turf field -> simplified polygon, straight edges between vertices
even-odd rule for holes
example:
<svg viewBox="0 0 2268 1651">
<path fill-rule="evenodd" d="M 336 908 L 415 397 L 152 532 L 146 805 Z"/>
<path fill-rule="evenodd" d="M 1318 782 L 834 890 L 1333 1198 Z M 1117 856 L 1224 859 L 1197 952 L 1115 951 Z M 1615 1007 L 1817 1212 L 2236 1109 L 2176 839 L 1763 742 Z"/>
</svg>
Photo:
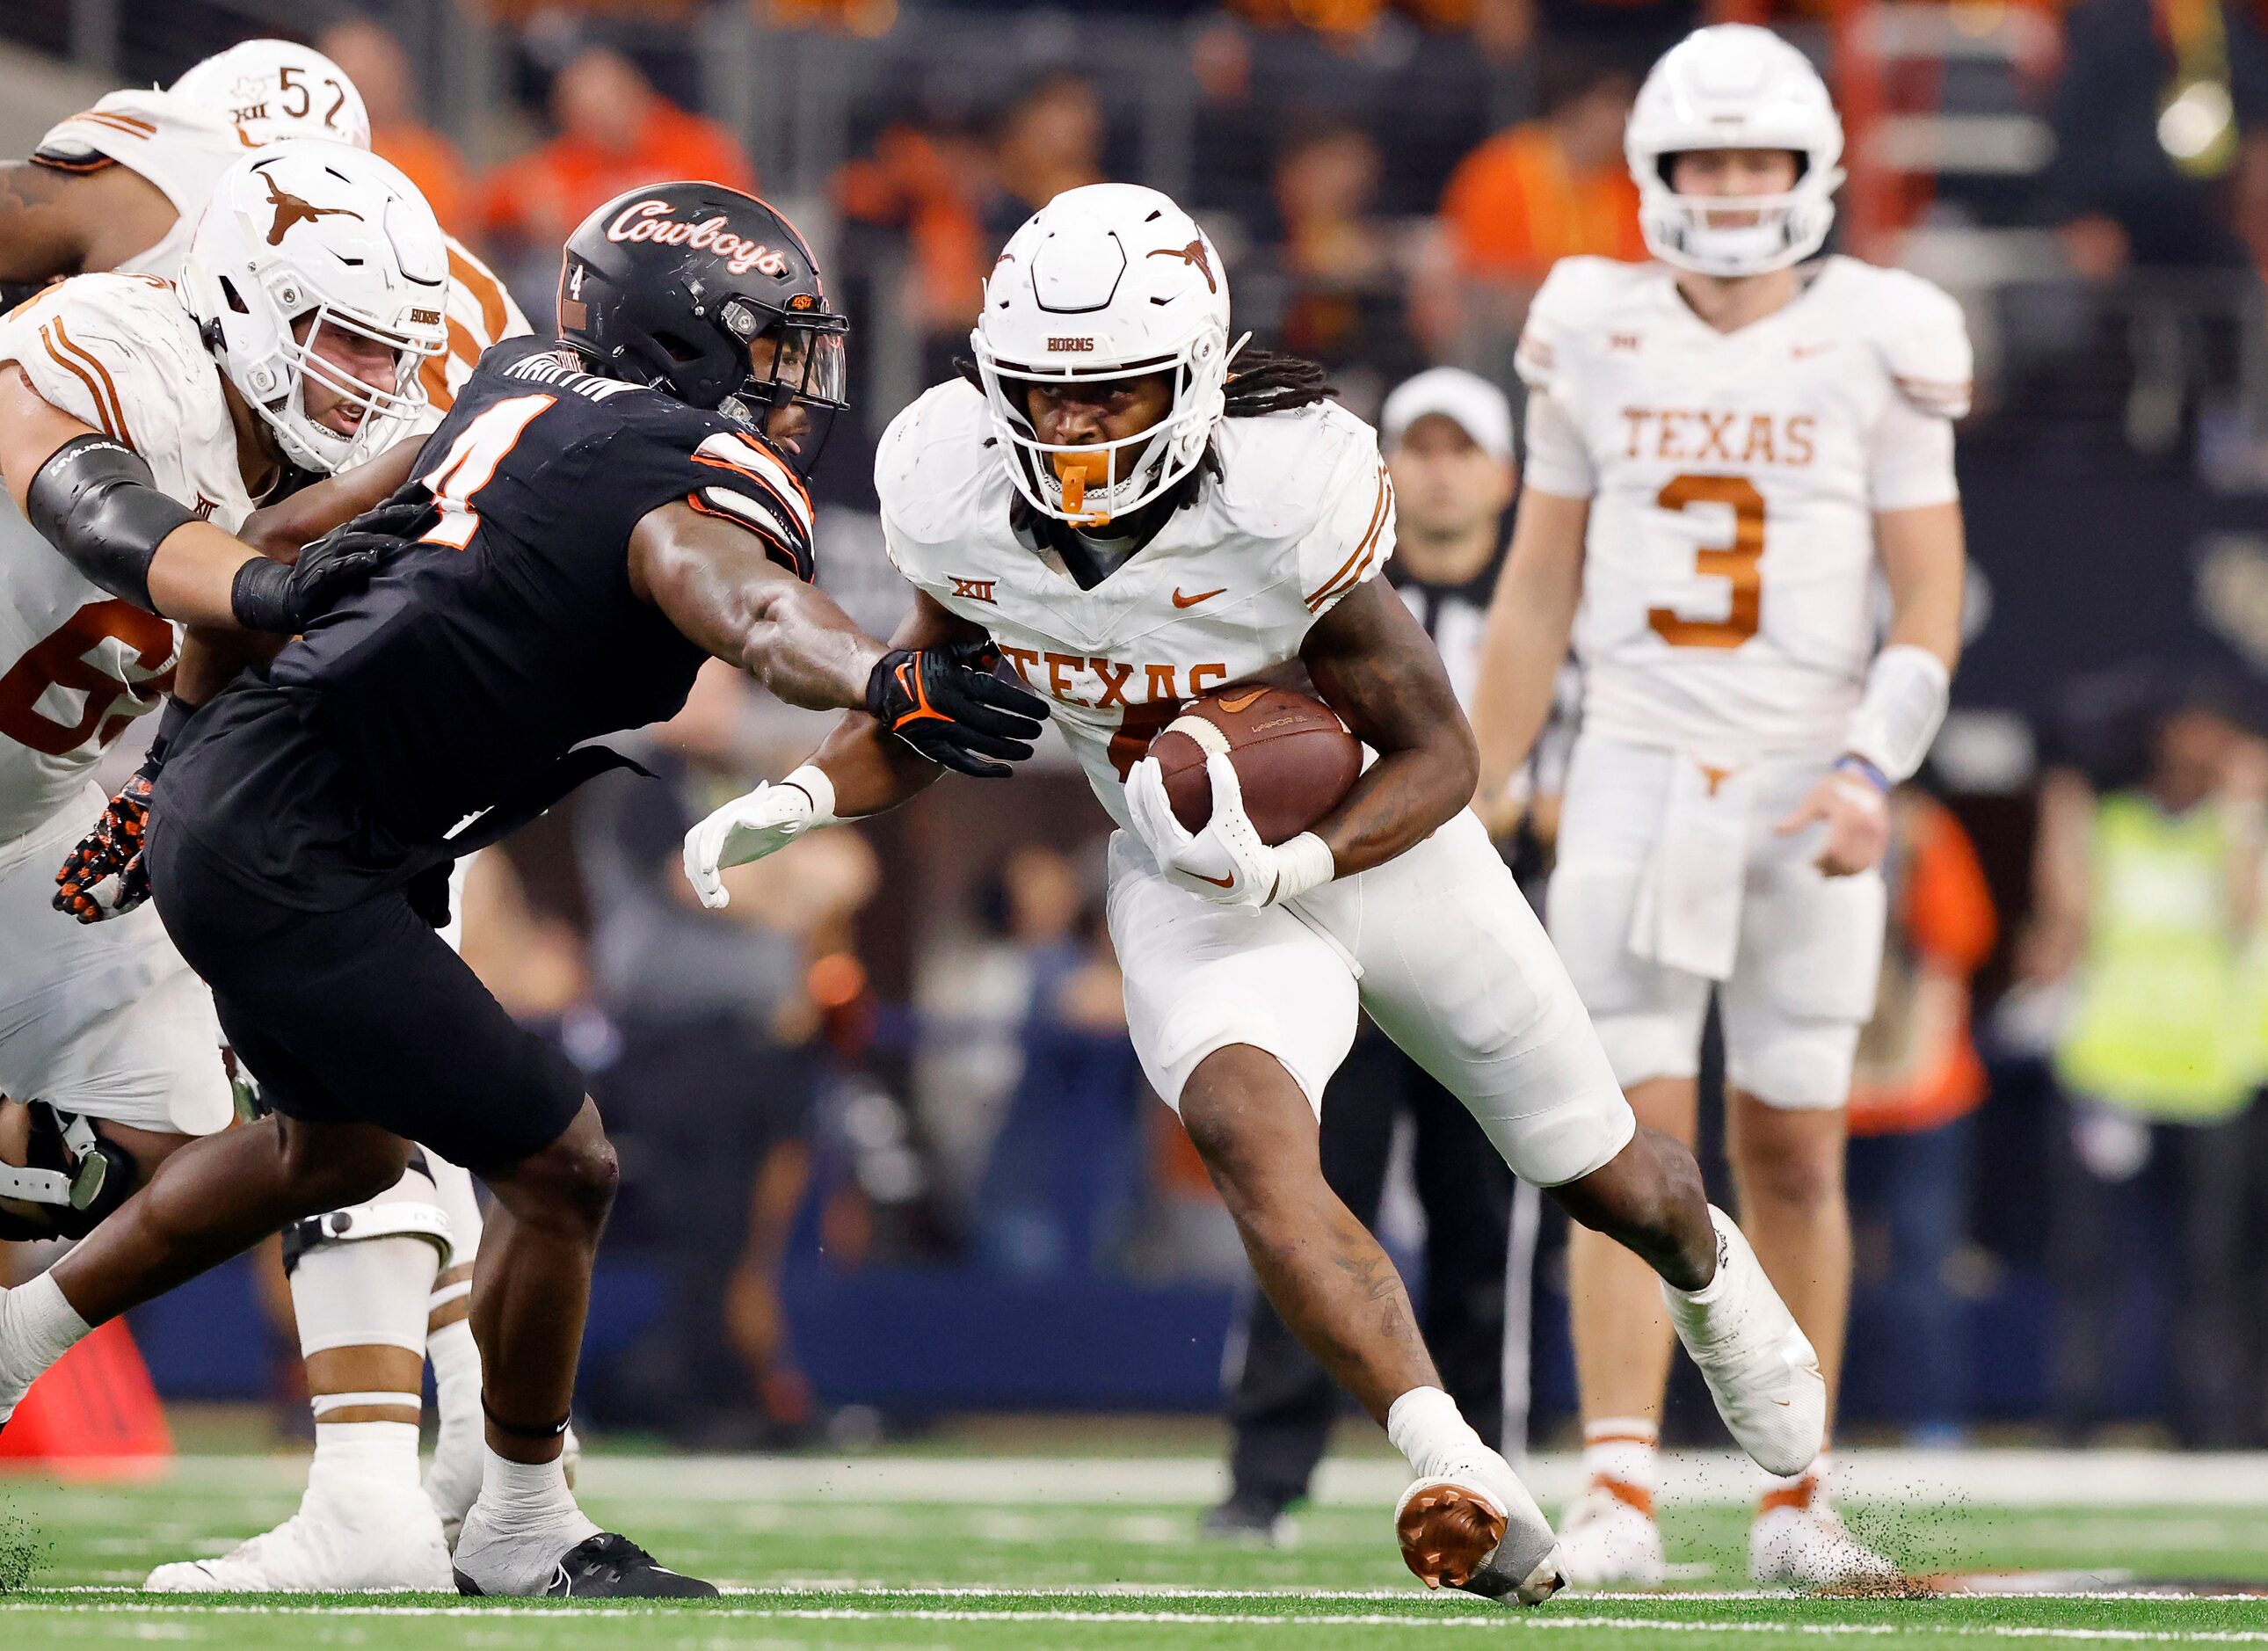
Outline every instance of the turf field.
<svg viewBox="0 0 2268 1651">
<path fill-rule="evenodd" d="M 862 1647 L 1066 1651 L 1072 1647 L 1348 1647 L 1375 1651 L 1520 1640 L 1578 1651 L 1637 1651 L 1693 1636 L 1713 1651 L 1822 1641 L 1892 1648 L 2007 1642 L 2268 1644 L 2268 1597 L 2227 1597 L 2232 1587 L 2268 1588 L 2268 1463 L 1917 1457 L 1854 1463 L 1851 1522 L 1920 1574 L 1973 1574 L 1969 1588 L 2041 1590 L 1881 1600 L 1802 1598 L 1746 1591 L 1743 1510 L 1728 1501 L 1677 1504 L 1667 1515 L 1676 1581 L 1662 1596 L 1570 1596 L 1518 1614 L 1460 1597 L 1427 1597 L 1403 1572 L 1388 1535 L 1393 1465 L 1363 1461 L 1334 1470 L 1289 1549 L 1248 1551 L 1197 1542 L 1194 1515 L 1213 1486 L 1211 1464 L 1197 1461 L 887 1458 L 845 1463 L 600 1458 L 586 1468 L 586 1505 L 674 1564 L 727 1585 L 723 1602 L 674 1610 L 508 1604 L 426 1596 L 180 1600 L 130 1592 L 153 1563 L 224 1549 L 291 1511 L 298 1464 L 285 1458 L 191 1458 L 153 1484 L 101 1485 L 0 1479 L 0 1647 L 40 1647 L 158 1642 L 232 1647 L 624 1647 L 624 1651 Z M 1738 1497 L 1743 1476 L 1721 1463 L 1702 1476 L 1704 1493 Z M 1565 1464 L 1543 1464 L 1533 1477 L 1548 1499 L 1570 1483 Z"/>
</svg>

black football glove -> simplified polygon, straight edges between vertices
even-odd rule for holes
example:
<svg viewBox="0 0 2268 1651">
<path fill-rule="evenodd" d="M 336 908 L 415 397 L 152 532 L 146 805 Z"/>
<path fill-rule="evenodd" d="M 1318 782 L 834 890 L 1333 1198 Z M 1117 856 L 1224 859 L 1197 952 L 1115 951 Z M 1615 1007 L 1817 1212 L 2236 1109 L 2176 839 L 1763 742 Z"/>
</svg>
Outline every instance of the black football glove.
<svg viewBox="0 0 2268 1651">
<path fill-rule="evenodd" d="M 924 756 L 957 771 L 979 778 L 1006 778 L 1012 763 L 1030 757 L 1048 704 L 1024 687 L 993 674 L 1000 655 L 990 642 L 968 640 L 918 650 L 892 650 L 877 662 L 866 690 L 866 711 Z"/>
<path fill-rule="evenodd" d="M 238 623 L 247 630 L 295 636 L 342 598 L 366 584 L 384 564 L 428 528 L 435 515 L 432 495 L 420 483 L 410 483 L 384 503 L 343 524 L 302 550 L 293 565 L 258 556 L 240 566 L 232 586 L 232 608 Z"/>
<path fill-rule="evenodd" d="M 52 905 L 83 924 L 97 924 L 136 909 L 149 900 L 151 890 L 144 854 L 151 794 L 173 738 L 193 713 L 192 708 L 168 698 L 143 763 L 108 803 L 101 817 L 57 870 Z"/>
</svg>

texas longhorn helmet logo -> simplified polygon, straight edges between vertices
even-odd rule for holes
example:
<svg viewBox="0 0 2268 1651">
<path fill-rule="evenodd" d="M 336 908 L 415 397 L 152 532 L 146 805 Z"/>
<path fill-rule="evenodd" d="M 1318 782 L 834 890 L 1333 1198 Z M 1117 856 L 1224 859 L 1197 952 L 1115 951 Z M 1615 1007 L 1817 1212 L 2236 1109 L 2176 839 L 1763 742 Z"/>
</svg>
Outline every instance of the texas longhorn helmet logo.
<svg viewBox="0 0 2268 1651">
<path fill-rule="evenodd" d="M 268 245 L 279 246 L 289 229 L 302 222 L 312 223 L 325 216 L 346 216 L 363 222 L 363 215 L 350 209 L 318 207 L 300 196 L 282 189 L 271 175 L 262 171 L 261 175 L 269 193 L 269 203 L 275 210 L 276 217 L 267 237 Z"/>
<path fill-rule="evenodd" d="M 1147 255 L 1152 258 L 1163 256 L 1180 259 L 1184 264 L 1197 269 L 1204 277 L 1210 292 L 1218 293 L 1219 286 L 1210 264 L 1209 249 L 1201 237 L 1189 242 L 1186 247 L 1153 249 Z"/>
</svg>

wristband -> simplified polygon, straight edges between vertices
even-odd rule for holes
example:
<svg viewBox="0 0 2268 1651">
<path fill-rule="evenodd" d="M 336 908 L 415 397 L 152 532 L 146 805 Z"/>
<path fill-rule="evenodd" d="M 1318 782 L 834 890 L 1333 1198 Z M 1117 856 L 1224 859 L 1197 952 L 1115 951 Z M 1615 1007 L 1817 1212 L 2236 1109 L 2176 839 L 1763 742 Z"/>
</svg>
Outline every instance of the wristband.
<svg viewBox="0 0 2268 1651">
<path fill-rule="evenodd" d="M 1335 857 L 1328 844 L 1312 830 L 1296 836 L 1276 848 L 1278 878 L 1268 903 L 1273 904 L 1288 901 L 1332 881 L 1336 875 Z"/>
<path fill-rule="evenodd" d="M 1851 774 L 1862 778 L 1871 785 L 1880 795 L 1887 796 L 1893 788 L 1893 783 L 1881 769 L 1867 758 L 1855 753 L 1847 753 L 1838 757 L 1834 765 L 1834 771 L 1839 774 Z"/>
<path fill-rule="evenodd" d="M 815 829 L 841 823 L 835 811 L 836 795 L 832 779 L 821 770 L 807 763 L 788 774 L 778 784 L 800 790 L 810 799 L 813 817 L 805 830 Z"/>
<path fill-rule="evenodd" d="M 255 554 L 239 566 L 231 583 L 231 609 L 239 625 L 246 630 L 289 636 L 299 630 L 291 593 L 293 569 L 282 563 Z"/>
</svg>

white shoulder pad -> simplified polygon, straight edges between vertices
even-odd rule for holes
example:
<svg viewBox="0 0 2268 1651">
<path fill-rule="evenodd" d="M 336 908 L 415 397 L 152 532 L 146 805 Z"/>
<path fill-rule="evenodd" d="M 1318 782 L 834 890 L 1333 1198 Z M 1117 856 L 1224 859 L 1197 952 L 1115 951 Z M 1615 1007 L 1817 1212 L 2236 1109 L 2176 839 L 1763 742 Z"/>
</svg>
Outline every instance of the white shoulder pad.
<svg viewBox="0 0 2268 1651">
<path fill-rule="evenodd" d="M 946 578 L 932 562 L 940 553 L 963 539 L 985 509 L 1006 512 L 1010 483 L 1000 459 L 983 393 L 966 381 L 956 380 L 931 388 L 894 417 L 877 447 L 874 478 L 887 553 L 902 572 L 919 585 L 940 585 Z"/>
<path fill-rule="evenodd" d="M 99 100 L 93 107 L 57 124 L 42 138 L 32 158 L 37 163 L 68 171 L 87 171 L 110 161 L 125 166 L 156 185 L 185 218 L 201 214 L 220 174 L 251 148 L 234 126 L 165 92 L 147 89 L 114 92 Z"/>
<path fill-rule="evenodd" d="M 1393 498 L 1374 430 L 1336 403 L 1327 402 L 1290 413 L 1225 422 L 1217 439 L 1223 468 L 1219 495 L 1233 531 L 1266 546 L 1279 576 L 1295 578 L 1310 614 L 1321 615 L 1352 589 L 1381 571 L 1394 548 Z"/>
<path fill-rule="evenodd" d="M 1651 267 L 1588 255 L 1565 257 L 1557 261 L 1531 302 L 1514 359 L 1520 378 L 1533 389 L 1564 394 L 1560 376 L 1583 336 L 1627 300 Z"/>
<path fill-rule="evenodd" d="M 1919 411 L 1955 421 L 1970 410 L 1974 359 L 1962 311 L 1955 299 L 1933 283 L 1909 271 L 1858 264 L 1869 278 L 1859 287 L 1857 316 L 1898 392 Z"/>
<path fill-rule="evenodd" d="M 67 414 L 122 441 L 155 462 L 159 453 L 179 450 L 184 427 L 217 417 L 225 424 L 225 408 L 217 396 L 217 371 L 199 342 L 196 328 L 169 284 L 149 276 L 101 274 L 77 276 L 52 287 L 11 313 L 0 327 L 0 360 L 16 361 L 44 399 Z"/>
</svg>

